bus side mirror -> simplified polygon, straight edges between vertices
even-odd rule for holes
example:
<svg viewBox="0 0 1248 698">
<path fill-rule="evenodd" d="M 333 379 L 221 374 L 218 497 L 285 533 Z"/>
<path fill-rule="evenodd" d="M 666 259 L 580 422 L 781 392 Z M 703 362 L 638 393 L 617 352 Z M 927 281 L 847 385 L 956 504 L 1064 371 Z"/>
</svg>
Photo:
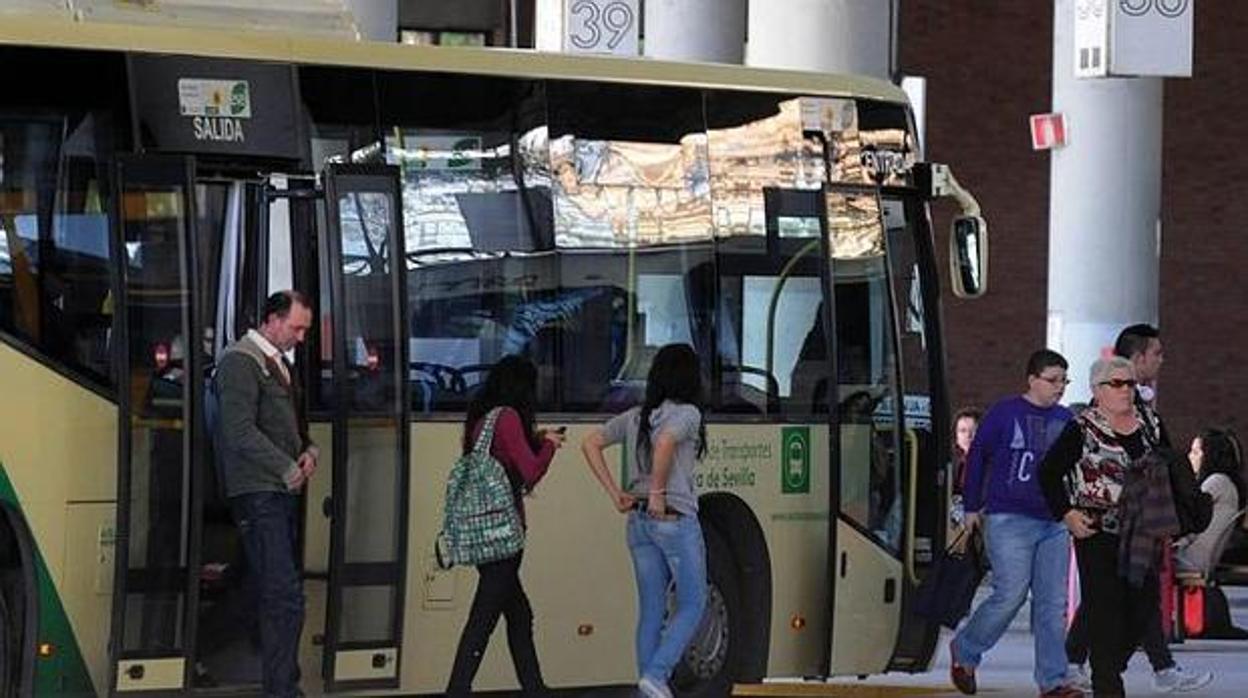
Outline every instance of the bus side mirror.
<svg viewBox="0 0 1248 698">
<path fill-rule="evenodd" d="M 975 215 L 963 215 L 955 218 L 952 223 L 950 237 L 950 258 L 952 287 L 955 295 L 961 298 L 975 298 L 983 295 L 987 289 L 988 246 L 987 223 L 982 217 Z"/>
<path fill-rule="evenodd" d="M 981 214 L 980 206 L 970 191 L 960 185 L 948 165 L 936 163 L 917 163 L 915 167 L 914 181 L 917 188 L 926 193 L 929 198 L 954 198 L 961 210 L 961 214 L 953 220 L 950 233 L 950 253 L 951 283 L 954 294 L 961 298 L 975 298 L 983 295 L 987 290 L 988 278 L 988 246 L 987 223 Z"/>
</svg>

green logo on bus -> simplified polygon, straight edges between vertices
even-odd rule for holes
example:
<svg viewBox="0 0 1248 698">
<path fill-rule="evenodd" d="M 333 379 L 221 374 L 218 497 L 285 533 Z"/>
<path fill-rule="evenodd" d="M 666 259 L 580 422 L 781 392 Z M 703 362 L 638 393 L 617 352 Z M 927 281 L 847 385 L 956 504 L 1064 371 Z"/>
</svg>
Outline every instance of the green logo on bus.
<svg viewBox="0 0 1248 698">
<path fill-rule="evenodd" d="M 805 494 L 810 492 L 810 427 L 784 427 L 782 430 L 781 467 L 782 494 Z"/>
<path fill-rule="evenodd" d="M 250 105 L 249 84 L 245 81 L 236 81 L 231 89 L 229 107 L 229 114 L 236 116 L 250 116 Z"/>
</svg>

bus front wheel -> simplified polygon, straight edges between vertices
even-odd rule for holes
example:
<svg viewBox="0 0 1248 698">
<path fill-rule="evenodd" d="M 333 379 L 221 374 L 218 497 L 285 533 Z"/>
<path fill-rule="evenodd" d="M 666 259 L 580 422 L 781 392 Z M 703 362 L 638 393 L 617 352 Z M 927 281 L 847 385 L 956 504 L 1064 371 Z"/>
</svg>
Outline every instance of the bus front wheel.
<svg viewBox="0 0 1248 698">
<path fill-rule="evenodd" d="M 708 586 L 707 603 L 701 623 L 672 678 L 673 687 L 681 698 L 718 698 L 729 694 L 731 690 L 733 667 L 730 661 L 732 645 L 740 636 L 741 605 L 739 587 L 731 550 L 721 534 L 712 527 L 704 526 L 703 531 L 706 547 Z"/>
<path fill-rule="evenodd" d="M 4 585 L 0 582 L 0 696 L 16 695 L 16 687 L 14 683 L 16 671 L 16 643 L 14 639 L 16 624 L 10 610 Z"/>
<path fill-rule="evenodd" d="M 739 630 L 732 648 L 733 653 L 730 659 L 735 683 L 761 683 L 767 674 L 772 612 L 772 568 L 766 539 L 756 517 L 748 504 L 735 495 L 725 492 L 714 492 L 701 497 L 699 507 L 704 528 L 714 528 L 729 547 L 740 599 L 740 613 L 737 625 Z"/>
</svg>

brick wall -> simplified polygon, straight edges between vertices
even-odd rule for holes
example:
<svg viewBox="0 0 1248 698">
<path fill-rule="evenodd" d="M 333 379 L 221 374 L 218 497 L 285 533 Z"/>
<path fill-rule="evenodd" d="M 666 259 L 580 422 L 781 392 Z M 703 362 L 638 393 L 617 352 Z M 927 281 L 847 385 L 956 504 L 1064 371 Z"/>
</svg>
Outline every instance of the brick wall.
<svg viewBox="0 0 1248 698">
<path fill-rule="evenodd" d="M 1046 316 L 1049 172 L 1049 155 L 1031 151 L 1027 116 L 1047 110 L 1051 100 L 1051 6 L 1046 2 L 903 0 L 900 22 L 900 60 L 903 72 L 927 78 L 926 159 L 951 164 L 960 182 L 976 194 L 990 226 L 990 291 L 980 299 L 964 302 L 953 297 L 948 284 L 948 224 L 958 208 L 942 201 L 933 208 L 941 277 L 952 405 L 987 405 L 1003 395 L 1025 389 L 1024 368 L 1027 355 L 1044 344 Z"/>
<path fill-rule="evenodd" d="M 900 59 L 903 72 L 928 77 L 927 138 L 929 160 L 952 163 L 960 181 L 976 193 L 991 227 L 990 293 L 975 301 L 957 301 L 945 288 L 944 305 L 953 404 L 984 404 L 1023 387 L 1021 363 L 1045 339 L 1049 186 L 1049 156 L 1031 151 L 1026 116 L 1051 108 L 1052 3 L 1047 1 L 999 2 L 988 0 L 902 0 Z M 1168 359 L 1160 381 L 1161 408 L 1180 447 L 1204 424 L 1229 424 L 1248 436 L 1248 415 L 1241 396 L 1248 395 L 1248 369 L 1237 350 L 1248 342 L 1248 198 L 1239 193 L 1248 177 L 1248 48 L 1248 3 L 1196 3 L 1194 78 L 1167 80 L 1164 125 L 1160 320 Z M 941 203 L 933 211 L 942 265 L 946 265 L 947 226 L 955 207 Z M 1074 367 L 1075 379 L 1081 379 L 1086 367 Z"/>
</svg>

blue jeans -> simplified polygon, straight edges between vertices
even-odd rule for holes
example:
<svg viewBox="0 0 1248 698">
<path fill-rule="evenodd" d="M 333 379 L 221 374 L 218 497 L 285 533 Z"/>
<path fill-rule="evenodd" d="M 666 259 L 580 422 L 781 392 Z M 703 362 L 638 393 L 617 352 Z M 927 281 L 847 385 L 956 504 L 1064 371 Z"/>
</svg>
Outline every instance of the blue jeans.
<svg viewBox="0 0 1248 698">
<path fill-rule="evenodd" d="M 639 616 L 635 640 L 639 675 L 665 685 L 699 626 L 707 599 L 707 579 L 705 544 L 697 516 L 682 516 L 675 520 L 661 520 L 635 510 L 628 518 L 627 539 L 634 565 L 639 597 Z M 675 608 L 665 628 L 663 622 L 666 611 L 668 585 L 675 580 Z"/>
<path fill-rule="evenodd" d="M 304 616 L 304 600 L 301 577 L 296 560 L 298 498 L 293 495 L 275 492 L 258 492 L 231 497 L 229 501 L 231 512 L 240 530 L 251 576 L 251 589 L 257 589 L 263 672 L 263 689 L 266 697 L 287 698 L 299 695 L 299 678 L 298 651 Z"/>
<path fill-rule="evenodd" d="M 1043 692 L 1065 684 L 1066 667 L 1064 618 L 1067 594 L 1066 587 L 1069 563 L 1069 535 L 1061 523 L 1018 514 L 987 514 L 985 526 L 986 548 L 992 570 L 993 591 L 989 598 L 977 607 L 968 621 L 954 637 L 952 644 L 958 663 L 970 667 L 978 666 L 984 653 L 996 644 L 1026 599 L 1029 589 L 1032 597 L 1031 618 L 1035 657 L 1034 680 Z"/>
</svg>

